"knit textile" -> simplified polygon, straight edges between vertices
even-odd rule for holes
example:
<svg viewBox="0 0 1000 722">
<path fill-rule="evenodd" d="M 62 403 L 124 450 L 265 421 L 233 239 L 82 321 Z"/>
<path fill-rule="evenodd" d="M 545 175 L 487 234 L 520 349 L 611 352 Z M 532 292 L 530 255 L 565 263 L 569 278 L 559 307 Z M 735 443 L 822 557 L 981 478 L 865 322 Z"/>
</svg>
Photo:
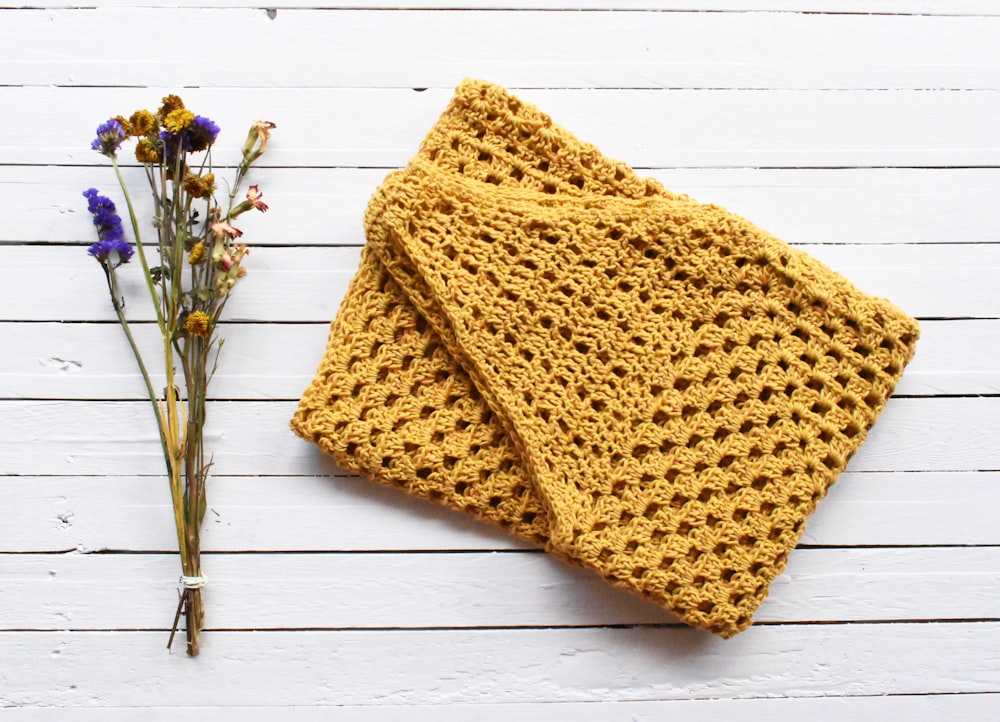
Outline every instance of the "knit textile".
<svg viewBox="0 0 1000 722">
<path fill-rule="evenodd" d="M 683 622 L 728 637 L 744 629 L 803 532 L 805 520 L 863 441 L 915 350 L 917 323 L 887 301 L 869 296 L 819 262 L 723 209 L 670 192 L 576 139 L 535 107 L 486 82 L 465 81 L 406 169 L 390 173 L 367 207 L 361 265 L 331 326 L 326 354 L 292 421 L 292 428 L 350 470 L 493 522 L 674 612 Z"/>
</svg>

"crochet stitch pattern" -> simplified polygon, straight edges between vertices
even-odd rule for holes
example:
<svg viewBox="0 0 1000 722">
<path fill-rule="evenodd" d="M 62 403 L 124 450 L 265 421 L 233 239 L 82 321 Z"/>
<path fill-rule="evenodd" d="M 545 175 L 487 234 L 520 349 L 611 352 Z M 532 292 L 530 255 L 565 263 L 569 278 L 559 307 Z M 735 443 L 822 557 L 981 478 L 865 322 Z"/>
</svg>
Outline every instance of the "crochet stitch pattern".
<svg viewBox="0 0 1000 722">
<path fill-rule="evenodd" d="M 357 473 L 490 521 L 663 606 L 691 625 L 729 638 L 745 628 L 803 532 L 805 521 L 865 438 L 914 352 L 919 326 L 888 301 L 867 295 L 824 265 L 723 209 L 670 192 L 559 128 L 542 112 L 492 84 L 465 80 L 407 168 L 390 174 L 369 203 L 362 263 L 331 326 L 326 354 L 291 423 L 293 430 Z"/>
</svg>

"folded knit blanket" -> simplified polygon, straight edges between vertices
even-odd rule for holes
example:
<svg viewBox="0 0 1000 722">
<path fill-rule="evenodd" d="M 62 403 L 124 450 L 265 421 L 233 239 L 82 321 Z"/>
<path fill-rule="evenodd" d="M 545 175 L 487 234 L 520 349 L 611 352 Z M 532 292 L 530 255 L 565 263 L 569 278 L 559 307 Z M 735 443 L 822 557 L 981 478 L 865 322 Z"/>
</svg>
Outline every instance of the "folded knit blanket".
<svg viewBox="0 0 1000 722">
<path fill-rule="evenodd" d="M 332 325 L 326 354 L 292 421 L 293 430 L 360 474 L 493 522 L 673 611 L 683 622 L 728 637 L 744 629 L 802 533 L 805 520 L 864 439 L 913 353 L 919 326 L 890 302 L 867 295 L 814 259 L 723 209 L 674 194 L 574 138 L 537 109 L 491 84 L 466 80 L 407 168 L 389 175 L 368 206 L 360 268 Z"/>
</svg>

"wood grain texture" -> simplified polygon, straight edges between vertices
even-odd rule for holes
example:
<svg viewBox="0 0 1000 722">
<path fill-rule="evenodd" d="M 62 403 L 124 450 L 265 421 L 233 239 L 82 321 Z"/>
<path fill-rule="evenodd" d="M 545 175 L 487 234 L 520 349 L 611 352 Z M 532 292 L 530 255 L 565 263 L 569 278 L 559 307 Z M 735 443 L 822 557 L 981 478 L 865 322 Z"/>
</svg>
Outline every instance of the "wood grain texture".
<svg viewBox="0 0 1000 722">
<path fill-rule="evenodd" d="M 869 293 L 889 298 L 916 318 L 1000 318 L 1000 287 L 994 281 L 1000 271 L 1000 244 L 921 244 L 876 246 L 797 245 Z M 229 321 L 308 322 L 327 323 L 333 318 L 357 266 L 360 246 L 336 247 L 253 248 L 246 264 L 249 273 L 226 308 L 225 316 Z M 116 321 L 103 274 L 95 261 L 87 256 L 85 246 L 44 246 L 0 245 L 0 266 L 4 281 L 0 286 L 0 321 Z M 120 282 L 130 320 L 153 320 L 154 314 L 137 263 L 121 269 Z M 35 293 L 39 278 L 44 276 L 50 293 Z"/>
<path fill-rule="evenodd" d="M 5 705 L 45 704 L 58 706 L 165 705 L 182 701 L 187 705 L 439 704 L 669 700 L 753 697 L 976 692 L 1000 692 L 1000 622 L 759 626 L 729 640 L 715 640 L 692 629 L 606 628 L 559 629 L 212 632 L 204 634 L 201 657 L 194 661 L 166 653 L 162 632 L 0 632 L 0 649 L 21 663 L 5 669 L 6 685 L 0 700 Z"/>
<path fill-rule="evenodd" d="M 160 474 L 162 456 L 149 402 L 65 401 L 29 401 L 0 401 L 0 475 Z M 1000 446 L 994 443 L 996 429 L 1000 426 L 1000 397 L 912 398 L 892 398 L 848 468 L 853 471 L 979 471 L 1000 469 Z M 313 445 L 293 435 L 287 426 L 297 402 L 219 401 L 208 404 L 205 438 L 214 455 L 213 473 L 224 475 L 272 474 L 295 475 L 328 473 L 335 465 Z"/>
<path fill-rule="evenodd" d="M 522 99 L 533 103 L 613 158 L 621 159 L 638 168 L 673 167 L 862 167 L 995 166 L 1000 164 L 1000 140 L 994 130 L 1000 110 L 1000 95 L 990 90 L 853 90 L 529 89 L 513 88 Z M 281 129 L 262 162 L 263 166 L 348 167 L 396 167 L 404 164 L 450 100 L 452 89 L 468 72 L 457 70 L 447 88 L 370 88 L 200 87 L 184 89 L 185 103 L 229 130 L 219 137 L 215 153 L 217 163 L 234 163 L 250 122 L 264 115 Z M 108 116 L 156 105 L 170 87 L 29 87 L 0 86 L 0 103 L 7 113 L 6 123 L 19 132 L 0 136 L 0 164 L 107 165 L 106 160 L 89 148 L 94 128 Z M 75 123 L 67 124 L 64 109 L 73 107 Z"/>
<path fill-rule="evenodd" d="M 63 323 L 51 322 L 0 322 L 0 338 L 7 339 L 7 353 L 0 355 L 0 398 L 139 400 L 145 398 L 145 390 L 120 328 L 114 324 Z M 224 327 L 220 332 L 225 341 L 220 354 L 220 367 L 209 388 L 209 398 L 225 400 L 297 400 L 312 379 L 324 350 L 328 328 L 325 322 L 274 324 L 254 322 Z M 983 320 L 924 320 L 918 352 L 896 390 L 899 395 L 968 395 L 1000 393 L 1000 319 Z M 141 348 L 154 350 L 159 334 L 154 324 L 141 324 L 132 330 Z M 163 373 L 162 362 L 153 353 L 146 365 L 156 377 Z"/>
<path fill-rule="evenodd" d="M 1000 170 L 993 168 L 894 169 L 770 169 L 742 168 L 701 169 L 660 168 L 643 170 L 676 192 L 683 192 L 702 202 L 723 205 L 792 244 L 853 244 L 986 243 L 1000 240 L 1000 204 Z M 249 222 L 247 239 L 255 246 L 357 244 L 362 242 L 361 217 L 369 198 L 388 171 L 380 168 L 262 168 L 253 172 L 271 207 L 266 216 L 242 216 L 241 225 Z M 0 209 L 6 212 L 0 230 L 0 243 L 82 243 L 91 233 L 82 203 L 81 190 L 95 185 L 119 198 L 111 168 L 96 169 L 89 167 L 0 165 Z M 148 217 L 153 203 L 139 192 L 145 181 L 136 168 L 124 172 L 135 190 L 133 200 L 143 217 Z"/>
<path fill-rule="evenodd" d="M 787 169 L 729 168 L 713 169 L 655 168 L 643 171 L 675 191 L 685 193 L 704 203 L 716 203 L 751 220 L 789 243 L 834 244 L 988 243 L 1000 240 L 1000 206 L 993 201 L 1000 195 L 1000 170 L 993 168 L 891 168 Z M 348 245 L 362 243 L 361 218 L 370 197 L 388 171 L 380 168 L 263 168 L 253 173 L 272 207 L 266 216 L 244 216 L 241 220 L 253 245 Z M 79 243 L 90 237 L 83 211 L 81 191 L 95 185 L 118 198 L 111 169 L 68 166 L 0 166 L 0 211 L 7 217 L 0 229 L 0 243 Z M 137 169 L 126 169 L 125 174 L 137 192 L 145 181 Z M 144 194 L 132 199 L 145 218 L 153 206 Z"/>
<path fill-rule="evenodd" d="M 514 539 L 501 529 L 454 511 L 365 480 L 333 467 L 328 476 L 224 476 L 211 478 L 208 490 L 210 512 L 203 531 L 204 549 L 211 552 L 456 551 L 532 550 L 532 545 Z M 843 547 L 866 546 L 947 546 L 1000 545 L 1000 525 L 996 525 L 994 511 L 1000 503 L 1000 472 L 924 472 L 844 472 L 809 521 L 801 545 Z M 16 512 L 0 529 L 0 553 L 85 551 L 171 552 L 175 543 L 167 489 L 162 476 L 139 477 L 94 475 L 78 477 L 0 476 L 0 497 L 14 499 Z"/>
<path fill-rule="evenodd" d="M 557 13 L 431 10 L 409 12 L 404 25 L 392 11 L 287 9 L 272 17 L 260 8 L 100 8 L 8 12 L 0 31 L 0 84 L 65 86 L 124 85 L 339 87 L 453 87 L 456 73 L 486 78 L 508 87 L 892 89 L 991 89 L 1000 66 L 994 40 L 1000 32 L 1000 18 L 903 16 L 855 14 L 648 12 Z M 148 39 L 144 33 L 125 33 L 112 44 L 92 44 L 91 39 L 108 27 L 156 27 L 158 33 L 179 39 L 170 64 L 147 52 Z M 213 28 L 253 48 L 255 73 L 242 72 L 246 58 L 236 53 L 203 54 L 201 38 L 187 32 L 193 26 Z M 14 39 L 33 36 L 47 39 L 26 54 Z M 69 66 L 62 60 L 68 55 L 87 56 L 87 63 Z M 393 55 L 408 61 L 392 67 L 382 61 Z M 927 63 L 933 55 L 948 55 L 948 63 Z M 587 31 L 599 24 L 601 39 L 596 42 Z M 302 56 L 322 58 L 322 62 L 300 63 Z M 567 68 L 566 57 L 578 59 Z"/>
<path fill-rule="evenodd" d="M 614 8 L 656 12 L 685 11 L 713 12 L 722 11 L 736 12 L 757 11 L 788 12 L 907 14 L 951 16 L 990 16 L 1000 14 L 995 4 L 989 0 L 864 0 L 863 6 L 856 0 L 614 0 Z M 346 2 L 332 2 L 328 0 L 313 0 L 305 7 L 301 0 L 270 0 L 268 7 L 274 9 L 310 7 L 332 9 L 365 8 L 403 10 L 418 9 L 447 9 L 482 10 L 486 9 L 607 10 L 610 6 L 609 0 L 413 0 L 390 2 L 386 0 L 350 0 Z M 246 8 L 247 0 L 102 0 L 101 7 Z M 36 8 L 79 7 L 79 3 L 72 0 L 35 0 L 29 7 Z"/>
<path fill-rule="evenodd" d="M 508 722 L 511 718 L 523 722 L 565 722 L 568 718 L 578 722 L 660 722 L 675 715 L 702 722 L 728 722 L 735 718 L 767 719 L 776 722 L 798 722 L 803 718 L 819 722 L 836 722 L 847 719 L 857 722 L 883 722 L 888 716 L 899 714 L 910 722 L 938 722 L 941 718 L 954 722 L 980 722 L 996 712 L 1000 699 L 999 693 L 962 693 L 929 695 L 839 696 L 783 698 L 671 700 L 638 702 L 530 703 L 492 703 L 432 705 L 304 706 L 231 707 L 203 706 L 142 708 L 143 721 L 164 722 L 186 715 L 226 722 L 270 722 L 277 717 L 294 722 L 409 722 L 416 719 L 432 719 L 442 722 Z M 102 707 L 96 709 L 76 708 L 71 712 L 74 722 L 112 722 L 135 719 L 136 708 Z M 49 721 L 65 714 L 51 708 L 0 708 L 0 718 L 24 722 Z"/>
<path fill-rule="evenodd" d="M 544 554 L 483 552 L 463 554 L 419 553 L 395 554 L 215 554 L 205 557 L 203 567 L 211 582 L 205 601 L 213 611 L 206 619 L 206 628 L 216 630 L 556 627 L 681 624 L 673 614 L 636 596 L 610 587 L 593 572 L 564 564 Z M 786 571 L 773 582 L 770 595 L 755 615 L 755 623 L 904 620 L 991 620 L 1000 608 L 1000 547 L 975 548 L 859 549 L 802 549 L 791 557 Z M 0 556 L 0 630 L 165 630 L 171 617 L 180 566 L 175 555 L 77 554 Z M 261 604 L 261 587 L 268 587 L 268 604 Z"/>
</svg>

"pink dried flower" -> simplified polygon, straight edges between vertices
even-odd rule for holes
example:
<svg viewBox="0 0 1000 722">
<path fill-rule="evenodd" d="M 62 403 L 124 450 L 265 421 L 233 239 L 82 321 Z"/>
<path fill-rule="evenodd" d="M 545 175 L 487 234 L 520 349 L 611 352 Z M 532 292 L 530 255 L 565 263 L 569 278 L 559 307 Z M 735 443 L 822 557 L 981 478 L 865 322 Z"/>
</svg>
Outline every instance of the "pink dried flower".
<svg viewBox="0 0 1000 722">
<path fill-rule="evenodd" d="M 242 236 L 244 232 L 226 222 L 218 222 L 212 225 L 213 232 L 220 236 L 223 235 L 228 236 L 231 240 Z"/>
<path fill-rule="evenodd" d="M 259 189 L 258 185 L 251 185 L 248 190 L 247 195 L 246 193 L 247 200 L 253 207 L 262 212 L 266 212 L 269 206 L 262 201 L 262 193 Z"/>
</svg>

